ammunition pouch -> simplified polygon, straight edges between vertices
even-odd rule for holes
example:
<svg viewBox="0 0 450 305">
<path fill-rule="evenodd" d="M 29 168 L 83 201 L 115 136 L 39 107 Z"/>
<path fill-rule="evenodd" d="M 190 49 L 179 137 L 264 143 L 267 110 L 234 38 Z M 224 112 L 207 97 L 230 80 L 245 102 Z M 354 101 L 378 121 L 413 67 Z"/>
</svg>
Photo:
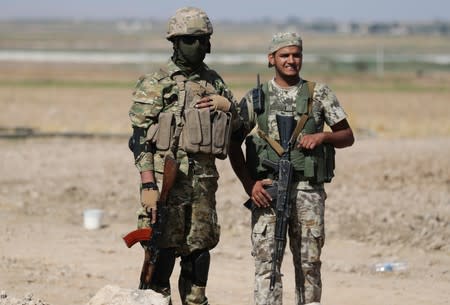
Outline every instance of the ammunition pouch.
<svg viewBox="0 0 450 305">
<path fill-rule="evenodd" d="M 305 181 L 315 184 L 330 182 L 334 176 L 335 160 L 335 150 L 333 145 L 329 144 L 322 144 L 311 150 L 293 148 L 290 152 L 290 160 L 294 168 L 294 173 L 293 178 L 294 182 Z M 246 165 L 253 179 L 259 180 L 267 178 L 276 179 L 275 174 L 272 169 L 268 168 L 263 165 L 263 160 L 267 160 L 273 162 L 278 162 L 281 156 L 275 151 L 276 147 L 282 145 L 271 145 L 271 142 L 276 140 L 266 137 L 260 136 L 268 133 L 268 112 L 258 113 L 257 119 L 259 128 L 262 133 L 254 134 L 247 136 L 246 141 Z M 312 134 L 316 132 L 317 128 L 316 124 L 312 115 L 312 101 L 315 83 L 311 82 L 306 82 L 307 86 L 303 86 L 296 98 L 296 110 L 299 120 L 293 132 L 289 132 L 291 128 L 287 128 L 288 134 L 292 133 L 295 139 L 299 133 Z M 265 97 L 265 109 L 268 109 L 268 102 L 271 93 L 269 90 L 267 82 L 261 87 Z M 277 127 L 280 128 L 280 124 L 277 120 Z M 286 129 L 281 126 L 281 130 Z"/>
<path fill-rule="evenodd" d="M 295 149 L 290 152 L 290 159 L 294 168 L 294 174 L 293 178 L 294 182 L 303 181 L 308 181 L 314 184 L 331 182 L 334 176 L 335 160 L 335 148 L 330 144 L 322 144 L 312 150 L 305 150 Z M 263 165 L 263 160 L 278 162 L 280 158 L 278 155 L 266 141 L 255 135 L 251 135 L 246 138 L 246 165 L 253 179 L 260 180 L 267 178 L 276 179 L 273 170 Z"/>
<path fill-rule="evenodd" d="M 154 142 L 158 151 L 166 151 L 172 148 L 177 123 L 181 123 L 182 128 L 178 145 L 180 149 L 188 153 L 200 153 L 211 154 L 220 159 L 225 159 L 227 155 L 231 134 L 231 129 L 232 117 L 231 113 L 218 110 L 212 111 L 208 108 L 199 109 L 195 108 L 196 102 L 204 96 L 215 95 L 217 94 L 214 87 L 205 81 L 196 82 L 190 81 L 185 81 L 184 76 L 177 80 L 177 85 L 180 89 L 179 100 L 184 102 L 184 113 L 164 112 L 159 113 L 158 122 L 155 130 L 148 131 L 147 138 L 150 142 Z M 178 121 L 181 114 L 181 122 L 176 122 Z"/>
<path fill-rule="evenodd" d="M 227 156 L 231 133 L 231 121 L 232 117 L 231 113 L 227 113 L 220 111 L 216 111 L 212 112 L 208 109 L 189 109 L 185 111 L 184 124 L 179 145 L 181 149 L 189 153 L 199 153 L 212 154 L 221 159 L 225 159 Z M 175 115 L 170 112 L 165 113 L 161 113 L 159 117 L 159 123 L 150 127 L 146 138 L 151 142 L 154 142 L 158 151 L 165 151 L 169 150 L 172 144 L 175 130 Z"/>
<path fill-rule="evenodd" d="M 185 120 L 184 127 L 182 132 L 180 145 L 181 149 L 189 153 L 201 153 L 212 154 L 221 159 L 225 159 L 228 152 L 228 145 L 230 141 L 231 131 L 231 113 L 227 113 L 220 111 L 216 111 L 212 112 L 208 109 L 197 109 L 191 108 L 186 110 L 184 118 Z"/>
<path fill-rule="evenodd" d="M 159 119 L 158 126 L 157 130 L 153 133 L 153 137 L 156 143 L 156 148 L 161 151 L 167 151 L 171 146 L 175 129 L 175 117 L 174 113 L 170 112 L 161 112 L 159 115 Z"/>
<path fill-rule="evenodd" d="M 300 176 L 300 182 L 303 175 L 306 181 L 307 180 L 313 183 L 329 183 L 334 176 L 335 162 L 335 149 L 333 145 L 329 144 L 322 144 L 317 147 L 311 151 L 307 151 L 303 154 L 301 150 L 294 150 L 300 153 L 293 155 L 298 155 L 298 159 L 304 158 L 303 174 L 301 171 L 301 166 L 298 167 Z M 296 179 L 297 173 L 296 163 L 301 163 L 293 161 L 295 159 L 291 159 L 294 164 L 294 168 L 296 169 L 294 176 L 294 179 Z"/>
</svg>

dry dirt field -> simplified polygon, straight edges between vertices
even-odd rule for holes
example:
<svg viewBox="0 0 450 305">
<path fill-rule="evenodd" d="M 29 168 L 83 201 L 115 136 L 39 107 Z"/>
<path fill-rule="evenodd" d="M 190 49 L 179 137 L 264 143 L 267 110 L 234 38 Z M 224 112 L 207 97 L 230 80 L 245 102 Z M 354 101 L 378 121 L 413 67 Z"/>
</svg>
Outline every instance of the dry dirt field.
<svg viewBox="0 0 450 305">
<path fill-rule="evenodd" d="M 104 285 L 116 285 L 126 288 L 136 288 L 143 253 L 139 246 L 128 250 L 120 238 L 135 227 L 135 212 L 138 207 L 138 175 L 128 148 L 126 134 L 130 132 L 127 114 L 132 88 L 35 85 L 21 85 L 21 79 L 54 78 L 79 79 L 108 77 L 132 82 L 138 75 L 124 71 L 112 76 L 110 71 L 92 73 L 76 67 L 65 68 L 47 67 L 43 78 L 43 66 L 1 65 L 0 88 L 0 125 L 2 132 L 17 126 L 33 127 L 43 131 L 108 133 L 120 135 L 116 137 L 69 138 L 63 137 L 0 139 L 0 283 L 0 291 L 10 297 L 21 298 L 29 293 L 50 304 L 85 304 Z M 337 152 L 336 178 L 327 188 L 326 232 L 327 238 L 323 253 L 323 305 L 359 305 L 450 304 L 450 137 L 449 76 L 441 76 L 421 80 L 422 86 L 444 86 L 446 90 L 381 90 L 345 89 L 345 80 L 326 79 L 330 86 L 343 84 L 336 92 L 350 116 L 350 121 L 356 132 L 356 142 L 353 147 Z M 211 305 L 252 304 L 253 263 L 250 254 L 250 214 L 242 205 L 246 197 L 226 160 L 218 162 L 221 175 L 217 201 L 222 234 L 218 247 L 213 250 L 208 293 Z M 98 230 L 86 230 L 83 226 L 82 211 L 92 207 L 105 209 L 104 226 Z M 293 304 L 293 272 L 290 254 L 287 250 L 283 264 L 285 304 Z M 375 273 L 373 264 L 386 261 L 404 261 L 408 268 L 402 272 Z M 174 304 L 180 304 L 175 288 Z M 235 95 L 240 98 L 244 92 L 236 89 Z M 178 266 L 173 277 L 173 288 L 178 270 Z"/>
</svg>

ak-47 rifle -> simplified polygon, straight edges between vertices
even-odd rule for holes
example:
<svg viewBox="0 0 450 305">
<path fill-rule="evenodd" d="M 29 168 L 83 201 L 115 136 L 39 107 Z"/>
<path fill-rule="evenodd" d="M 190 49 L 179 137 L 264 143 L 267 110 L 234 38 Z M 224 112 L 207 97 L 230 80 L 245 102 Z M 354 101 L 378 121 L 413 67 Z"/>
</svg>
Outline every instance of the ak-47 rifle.
<svg viewBox="0 0 450 305">
<path fill-rule="evenodd" d="M 291 136 L 295 126 L 295 121 L 293 115 L 287 115 L 277 114 L 276 116 L 278 129 L 280 138 L 280 145 L 284 148 L 284 152 L 277 164 L 272 164 L 269 162 L 263 162 L 270 166 L 276 171 L 278 171 L 277 180 L 276 215 L 274 242 L 274 247 L 272 255 L 272 261 L 270 281 L 270 290 L 274 289 L 276 278 L 282 275 L 280 271 L 286 243 L 287 226 L 289 222 L 291 207 L 291 201 L 290 197 L 292 180 L 294 170 L 290 158 L 290 152 L 294 144 Z"/>
<path fill-rule="evenodd" d="M 159 249 L 158 242 L 162 233 L 162 229 L 167 216 L 167 200 L 170 190 L 174 184 L 176 179 L 176 175 L 179 167 L 179 162 L 169 154 L 165 157 L 164 165 L 163 182 L 159 199 L 157 203 L 157 218 L 155 223 L 149 228 L 144 228 L 135 230 L 122 237 L 128 248 L 132 247 L 136 242 L 148 242 L 149 246 L 149 249 L 145 251 L 144 261 L 141 272 L 139 289 L 147 289 L 149 288 L 154 270 L 156 260 L 159 254 Z"/>
<path fill-rule="evenodd" d="M 276 118 L 280 139 L 280 143 L 284 150 L 278 162 L 272 162 L 268 160 L 263 160 L 263 165 L 272 168 L 276 174 L 276 178 L 273 184 L 267 189 L 269 193 L 276 194 L 276 200 L 274 205 L 276 216 L 274 239 L 274 248 L 272 254 L 272 262 L 270 280 L 270 290 L 274 289 L 275 284 L 277 277 L 282 276 L 280 271 L 286 243 L 287 226 L 289 222 L 291 207 L 291 202 L 290 197 L 293 171 L 293 166 L 290 160 L 290 152 L 294 143 L 291 136 L 295 126 L 295 121 L 293 115 L 276 114 Z"/>
<path fill-rule="evenodd" d="M 275 202 L 270 203 L 275 210 L 276 216 L 274 240 L 274 248 L 272 254 L 272 262 L 270 280 L 270 290 L 274 289 L 275 284 L 277 277 L 282 276 L 280 271 L 282 259 L 284 255 L 286 240 L 287 228 L 291 210 L 291 202 L 290 198 L 292 179 L 294 170 L 290 158 L 290 153 L 295 141 L 295 137 L 293 132 L 295 127 L 295 121 L 293 115 L 277 114 L 276 117 L 280 139 L 280 143 L 282 147 L 281 156 L 278 162 L 274 162 L 267 160 L 263 160 L 263 165 L 272 169 L 275 173 L 276 178 L 271 185 L 266 187 L 266 191 L 270 194 L 272 198 L 276 198 Z M 249 199 L 244 205 L 250 209 L 256 208 L 254 203 Z M 280 151 L 278 146 L 276 150 Z"/>
</svg>

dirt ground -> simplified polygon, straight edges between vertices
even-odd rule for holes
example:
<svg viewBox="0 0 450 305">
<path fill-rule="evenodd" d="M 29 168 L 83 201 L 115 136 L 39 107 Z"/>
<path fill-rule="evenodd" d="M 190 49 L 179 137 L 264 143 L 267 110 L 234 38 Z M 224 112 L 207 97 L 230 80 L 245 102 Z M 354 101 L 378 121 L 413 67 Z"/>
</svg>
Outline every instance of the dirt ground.
<svg viewBox="0 0 450 305">
<path fill-rule="evenodd" d="M 139 247 L 128 249 L 120 238 L 135 227 L 135 212 L 138 207 L 138 175 L 127 147 L 127 137 L 112 138 L 54 138 L 0 139 L 0 266 L 0 290 L 3 295 L 21 297 L 30 294 L 51 304 L 85 304 L 104 285 L 116 285 L 126 288 L 136 288 L 143 254 Z M 423 119 L 432 123 L 419 128 L 414 120 L 409 125 L 419 131 L 413 137 L 400 134 L 357 133 L 357 141 L 353 147 L 337 152 L 336 179 L 327 187 L 326 232 L 327 236 L 323 254 L 323 304 L 350 305 L 450 304 L 449 290 L 450 284 L 450 135 L 447 131 L 432 132 L 439 124 L 435 119 L 449 118 L 448 91 L 433 94 L 436 103 L 423 109 L 427 114 Z M 31 88 L 0 86 L 1 126 L 30 126 L 48 130 L 104 131 L 124 134 L 128 132 L 127 110 L 130 90 L 123 89 Z M 221 175 L 217 201 L 222 234 L 220 243 L 212 252 L 210 277 L 207 291 L 211 305 L 251 304 L 253 291 L 253 263 L 250 253 L 250 213 L 241 205 L 247 198 L 226 160 L 217 162 Z M 363 96 L 370 99 L 372 93 L 339 92 L 345 107 L 348 100 L 354 124 L 360 124 L 367 115 L 367 107 L 355 101 Z M 283 264 L 285 305 L 294 303 L 292 256 L 287 250 Z M 98 230 L 86 230 L 83 226 L 83 210 L 94 207 L 105 210 L 104 226 Z M 388 261 L 407 262 L 407 269 L 402 272 L 376 273 L 373 269 L 374 264 Z M 375 120 L 387 126 L 393 116 L 389 108 L 375 107 L 374 115 L 387 116 L 387 121 Z M 409 104 L 406 93 L 394 93 L 395 102 Z M 173 279 L 175 304 L 180 304 L 176 289 L 177 265 Z M 376 94 L 381 103 L 389 103 L 388 95 Z M 414 101 L 429 96 L 425 93 L 414 93 Z M 406 116 L 415 110 L 404 106 Z M 360 125 L 362 132 L 373 127 Z"/>
</svg>

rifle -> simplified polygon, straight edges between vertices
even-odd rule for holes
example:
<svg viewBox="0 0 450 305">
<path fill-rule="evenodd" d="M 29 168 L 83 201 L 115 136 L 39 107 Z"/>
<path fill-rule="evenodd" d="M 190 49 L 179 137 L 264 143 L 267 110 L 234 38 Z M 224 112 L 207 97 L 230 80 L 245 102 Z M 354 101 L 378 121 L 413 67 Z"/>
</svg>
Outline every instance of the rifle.
<svg viewBox="0 0 450 305">
<path fill-rule="evenodd" d="M 177 173 L 179 166 L 179 161 L 169 154 L 167 154 L 164 162 L 163 183 L 159 199 L 157 203 L 157 218 L 155 223 L 149 228 L 145 228 L 134 230 L 123 237 L 123 239 L 128 248 L 132 247 L 136 242 L 148 242 L 149 246 L 149 249 L 145 251 L 144 261 L 141 272 L 139 289 L 147 289 L 149 288 L 154 270 L 156 260 L 159 254 L 158 242 L 162 234 L 162 230 L 167 216 L 167 200 L 169 193 L 175 182 Z"/>
<path fill-rule="evenodd" d="M 278 172 L 278 178 L 276 206 L 276 216 L 274 242 L 274 250 L 272 254 L 272 262 L 270 280 L 270 290 L 273 290 L 277 276 L 282 276 L 280 269 L 286 243 L 287 228 L 290 216 L 291 206 L 290 196 L 293 172 L 294 172 L 293 166 L 290 160 L 290 152 L 296 138 L 291 137 L 295 127 L 294 123 L 295 121 L 293 115 L 287 115 L 277 114 L 276 116 L 281 145 L 285 150 L 277 164 L 275 164 L 268 162 L 263 162 Z"/>
<path fill-rule="evenodd" d="M 272 198 L 276 198 L 277 201 L 270 203 L 275 210 L 276 216 L 274 240 L 274 249 L 272 255 L 272 262 L 270 280 L 270 290 L 274 289 L 276 278 L 281 275 L 280 269 L 286 243 L 287 228 L 290 216 L 291 206 L 290 196 L 291 190 L 292 178 L 294 170 L 293 166 L 290 160 L 290 152 L 295 142 L 295 137 L 293 132 L 295 128 L 295 121 L 293 115 L 277 114 L 276 116 L 278 129 L 280 138 L 280 143 L 283 149 L 281 156 L 278 162 L 274 162 L 267 160 L 263 160 L 263 165 L 272 169 L 276 174 L 276 178 L 271 186 L 266 187 L 266 191 L 270 194 Z M 250 198 L 244 205 L 250 209 L 256 208 Z"/>
</svg>

